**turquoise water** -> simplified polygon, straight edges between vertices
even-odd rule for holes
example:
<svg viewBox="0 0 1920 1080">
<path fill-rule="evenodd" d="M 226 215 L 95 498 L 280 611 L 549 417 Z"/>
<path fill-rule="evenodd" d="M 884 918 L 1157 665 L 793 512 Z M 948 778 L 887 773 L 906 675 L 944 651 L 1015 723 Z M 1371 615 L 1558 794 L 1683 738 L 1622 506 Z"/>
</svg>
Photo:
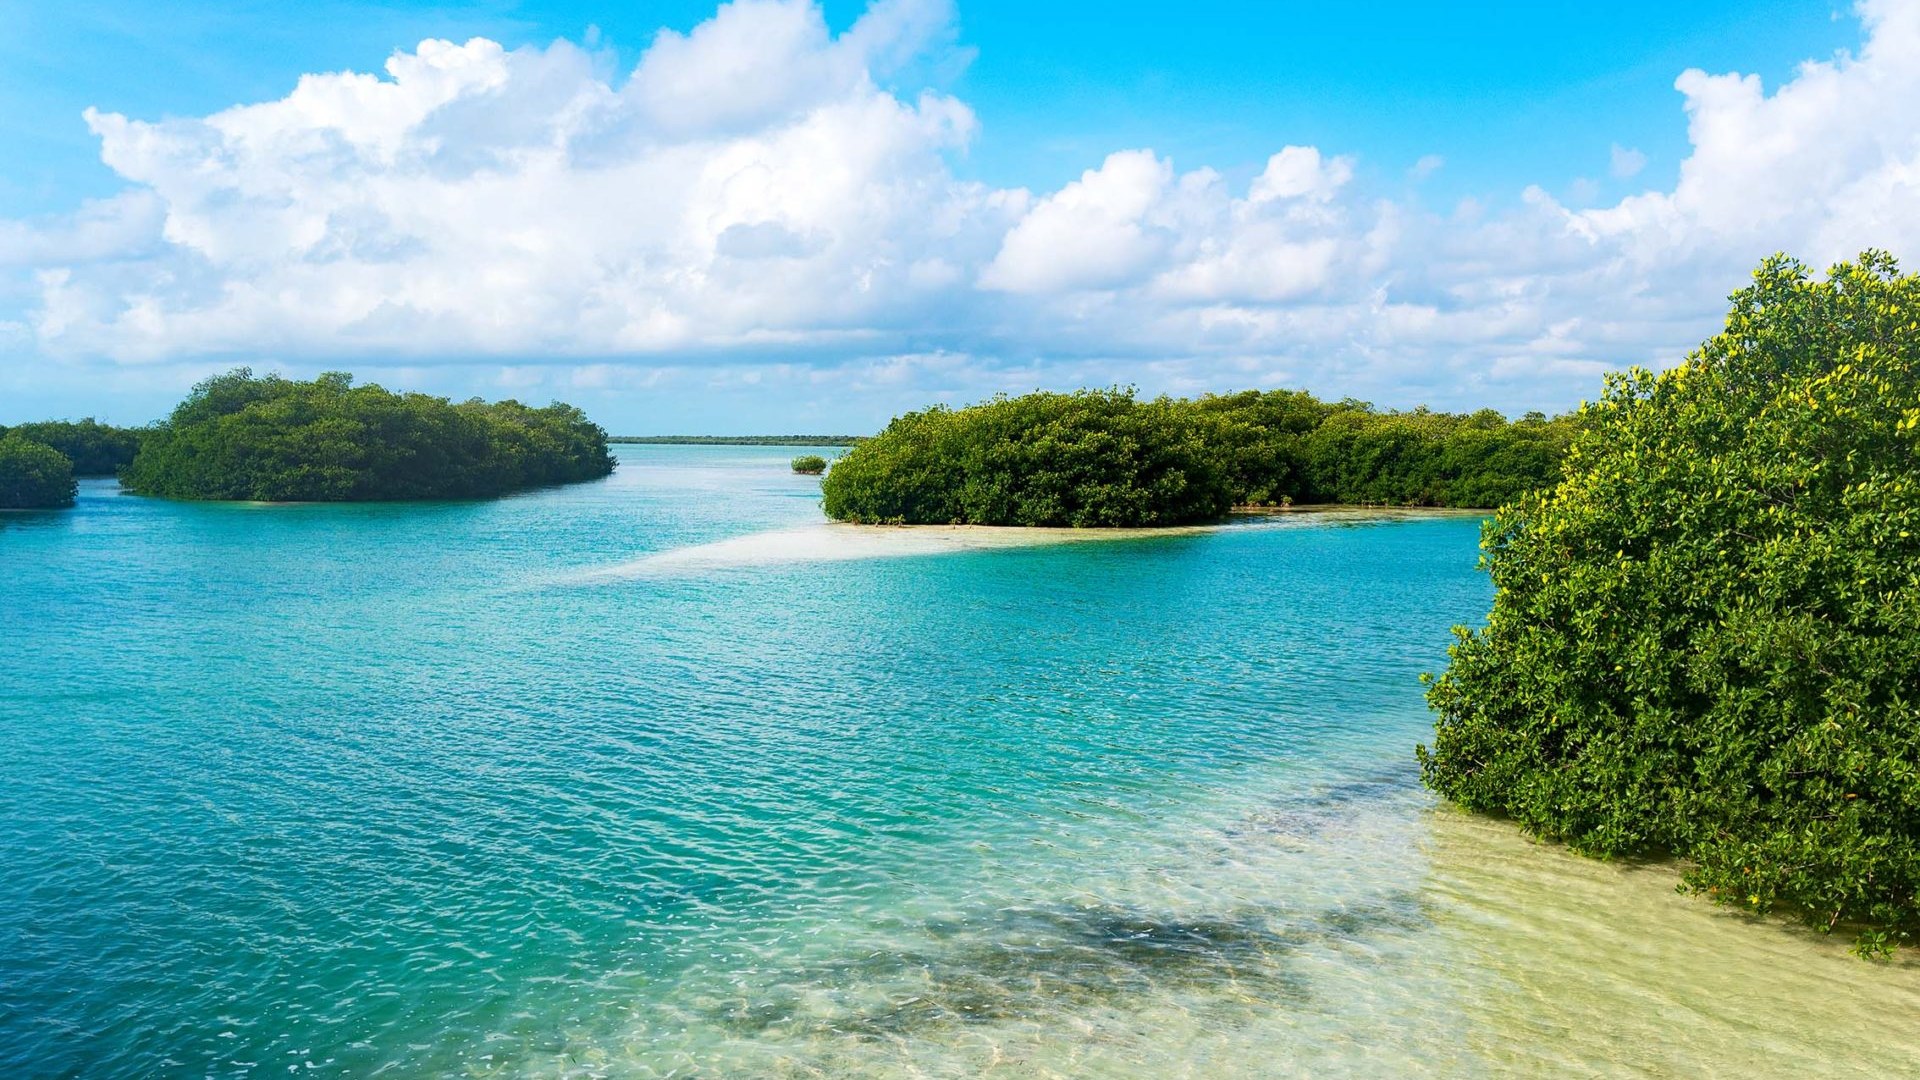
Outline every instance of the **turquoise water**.
<svg viewBox="0 0 1920 1080">
<path fill-rule="evenodd" d="M 1410 748 L 1429 729 L 1416 676 L 1442 662 L 1450 624 L 1475 621 L 1489 601 L 1471 518 L 1332 523 L 1299 517 L 1190 535 L 886 557 L 822 558 L 816 479 L 791 476 L 780 448 L 626 447 L 610 481 L 484 503 L 356 506 L 193 505 L 138 499 L 91 480 L 72 513 L 0 517 L 0 573 L 7 617 L 0 683 L 0 1075 L 153 1076 L 1323 1075 L 1677 1071 L 1753 1057 L 1746 1070 L 1880 1068 L 1920 1047 L 1912 970 L 1861 965 L 1824 940 L 1743 922 L 1671 895 L 1671 876 L 1578 861 L 1436 809 L 1419 790 Z M 1780 1001 L 1783 956 L 1810 1000 Z M 1685 982 L 1709 979 L 1714 1008 L 1694 1009 Z"/>
</svg>

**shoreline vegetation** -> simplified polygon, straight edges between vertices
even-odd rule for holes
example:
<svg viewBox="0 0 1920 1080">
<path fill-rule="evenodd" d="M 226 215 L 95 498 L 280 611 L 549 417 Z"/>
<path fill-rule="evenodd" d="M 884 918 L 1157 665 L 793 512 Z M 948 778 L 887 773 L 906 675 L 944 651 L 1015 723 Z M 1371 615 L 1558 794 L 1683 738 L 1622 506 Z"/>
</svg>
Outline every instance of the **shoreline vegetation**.
<svg viewBox="0 0 1920 1080">
<path fill-rule="evenodd" d="M 306 383 L 239 369 L 201 382 L 166 420 L 145 431 L 134 459 L 119 471 L 123 488 L 136 494 L 182 499 L 275 502 L 399 501 L 496 497 L 524 489 L 600 479 L 615 469 L 604 431 L 573 406 L 558 403 L 537 409 L 512 400 L 490 403 L 475 399 L 460 403 L 419 393 L 396 394 L 373 384 L 354 387 L 350 374 L 328 373 Z"/>
<path fill-rule="evenodd" d="M 959 410 L 938 406 L 901 416 L 835 461 L 822 482 L 823 509 L 833 520 L 874 524 L 950 524 L 1100 528 L 1171 526 L 1218 520 L 1235 507 L 1330 505 L 1495 508 L 1555 482 L 1579 421 L 1577 414 L 1550 419 L 1536 412 L 1513 422 L 1491 409 L 1464 415 L 1421 409 L 1382 412 L 1360 401 L 1325 402 L 1302 390 L 1249 391 L 1190 399 L 1139 399 L 1130 388 L 997 397 Z"/>
<path fill-rule="evenodd" d="M 77 486 L 71 460 L 51 447 L 16 434 L 0 432 L 0 511 L 63 509 L 75 505 Z"/>
<path fill-rule="evenodd" d="M 77 421 L 40 421 L 8 426 L 0 425 L 0 438 L 14 436 L 52 448 L 68 459 L 74 475 L 83 478 L 115 475 L 134 458 L 147 429 L 120 427 L 101 423 L 90 417 Z"/>
<path fill-rule="evenodd" d="M 0 427 L 0 510 L 64 509 L 73 506 L 77 492 L 76 478 L 111 476 L 132 460 L 144 435 L 144 429 L 119 428 L 88 418 L 78 421 L 42 421 Z"/>
<path fill-rule="evenodd" d="M 1531 833 L 1598 857 L 1676 856 L 1685 866 L 1682 887 L 1754 914 L 1783 913 L 1825 932 L 1848 932 L 1861 955 L 1886 956 L 1920 937 L 1920 464 L 1920 279 L 1871 251 L 1816 280 L 1801 263 L 1775 255 L 1734 298 L 1724 331 L 1664 374 L 1637 369 L 1609 377 L 1604 398 L 1586 409 L 1561 482 L 1500 510 L 1484 529 L 1482 550 L 1497 593 L 1484 628 L 1458 628 L 1448 667 L 1428 692 L 1437 720 L 1432 745 L 1416 751 L 1427 786 L 1462 807 L 1511 818 Z"/>
</svg>

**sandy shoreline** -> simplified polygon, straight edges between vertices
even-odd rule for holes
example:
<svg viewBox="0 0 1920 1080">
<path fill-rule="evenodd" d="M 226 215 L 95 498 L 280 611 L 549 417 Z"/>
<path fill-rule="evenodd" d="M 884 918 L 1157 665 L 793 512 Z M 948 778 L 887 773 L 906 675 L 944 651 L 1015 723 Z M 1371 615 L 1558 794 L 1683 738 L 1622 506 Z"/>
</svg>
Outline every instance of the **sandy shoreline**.
<svg viewBox="0 0 1920 1080">
<path fill-rule="evenodd" d="M 1201 536 L 1239 528 L 1296 528 L 1336 522 L 1394 521 L 1436 515 L 1457 516 L 1475 511 L 1350 507 L 1277 508 L 1273 513 L 1237 514 L 1225 522 L 1149 528 L 1063 528 L 963 525 L 868 525 L 828 522 L 776 529 L 668 550 L 570 576 L 570 580 L 589 582 L 678 575 L 718 570 L 787 564 L 836 562 L 1026 548 L 1069 543 L 1121 542 L 1159 538 Z"/>
</svg>

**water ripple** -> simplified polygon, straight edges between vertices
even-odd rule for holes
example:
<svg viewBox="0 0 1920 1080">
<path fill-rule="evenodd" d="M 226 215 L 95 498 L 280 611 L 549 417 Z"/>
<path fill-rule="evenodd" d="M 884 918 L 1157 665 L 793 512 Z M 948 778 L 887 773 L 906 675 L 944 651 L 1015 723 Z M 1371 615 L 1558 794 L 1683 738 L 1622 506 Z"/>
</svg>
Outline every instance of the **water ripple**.
<svg viewBox="0 0 1920 1080">
<path fill-rule="evenodd" d="M 0 528 L 0 568 L 10 612 L 0 676 L 0 1074 L 88 1076 L 1089 1076 L 1891 1074 L 1920 1056 L 1914 969 L 1858 965 L 1827 940 L 1744 925 L 1671 893 L 1671 877 L 1575 860 L 1435 809 L 1419 788 L 1408 750 L 1428 725 L 1415 675 L 1442 662 L 1448 627 L 1486 609 L 1470 519 L 1305 519 L 1116 542 L 1032 543 L 823 526 L 814 481 L 789 475 L 780 449 L 642 447 L 606 482 L 476 505 L 240 508 L 138 500 L 92 480 L 74 513 Z"/>
</svg>

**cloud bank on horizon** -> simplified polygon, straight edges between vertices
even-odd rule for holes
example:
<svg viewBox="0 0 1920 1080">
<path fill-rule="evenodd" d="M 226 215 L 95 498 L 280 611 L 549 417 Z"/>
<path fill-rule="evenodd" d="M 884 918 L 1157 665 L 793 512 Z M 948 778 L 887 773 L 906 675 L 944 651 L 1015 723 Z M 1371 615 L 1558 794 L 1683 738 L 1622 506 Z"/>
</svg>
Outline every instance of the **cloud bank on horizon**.
<svg viewBox="0 0 1920 1080">
<path fill-rule="evenodd" d="M 1674 187 L 1579 210 L 1529 186 L 1515 208 L 1491 213 L 1469 201 L 1443 214 L 1369 190 L 1339 147 L 1283 146 L 1246 182 L 1137 148 L 1118 149 L 1055 192 L 989 188 L 955 172 L 978 123 L 966 103 L 910 78 L 955 48 L 954 14 L 946 0 L 880 0 L 837 37 L 811 0 L 735 0 L 689 32 L 662 31 L 629 73 L 607 72 L 603 55 L 564 40 L 540 49 L 430 40 L 388 59 L 383 75 L 306 74 L 286 98 L 158 122 L 89 110 L 86 121 L 127 190 L 54 220 L 0 222 L 0 385 L 202 370 L 248 359 L 308 369 L 402 365 L 469 368 L 473 384 L 600 389 L 647 385 L 686 375 L 764 385 L 828 385 L 896 407 L 1005 389 L 1133 382 L 1153 392 L 1286 385 L 1402 403 L 1568 405 L 1595 392 L 1603 369 L 1670 362 L 1716 328 L 1725 297 L 1763 255 L 1782 249 L 1821 265 L 1871 247 L 1920 254 L 1920 2 L 1863 0 L 1861 50 L 1809 63 L 1769 94 L 1757 76 L 1680 74 L 1691 149 Z M 1615 145 L 1611 172 L 1631 177 L 1646 158 Z M 1410 173 L 1415 181 L 1444 165 L 1429 155 Z"/>
</svg>

